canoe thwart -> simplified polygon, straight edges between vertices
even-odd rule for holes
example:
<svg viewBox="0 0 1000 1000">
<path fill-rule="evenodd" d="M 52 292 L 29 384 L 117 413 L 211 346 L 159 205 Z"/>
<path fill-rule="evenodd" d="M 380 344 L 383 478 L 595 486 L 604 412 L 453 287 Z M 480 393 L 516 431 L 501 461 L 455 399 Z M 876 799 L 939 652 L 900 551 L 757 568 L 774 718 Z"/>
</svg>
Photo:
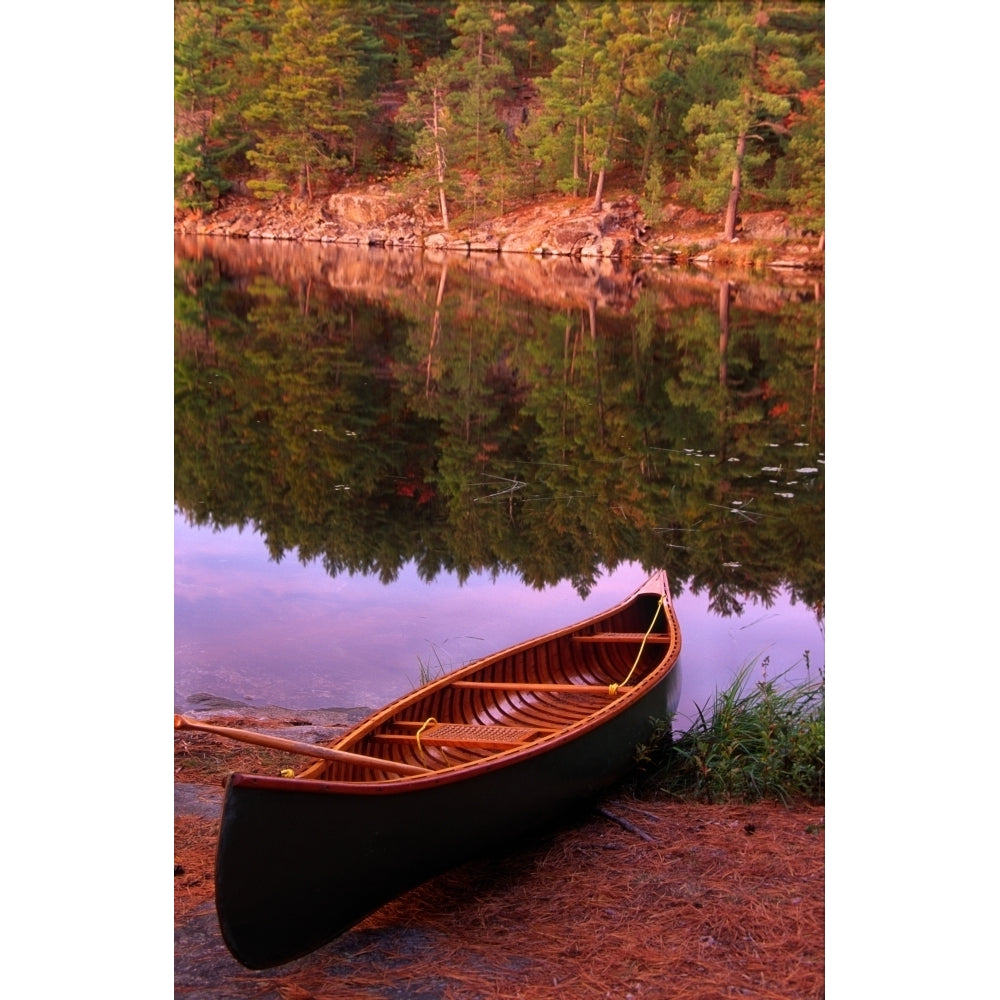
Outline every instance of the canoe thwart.
<svg viewBox="0 0 1000 1000">
<path fill-rule="evenodd" d="M 582 642 L 623 643 L 640 643 L 644 641 L 648 644 L 668 644 L 673 641 L 672 636 L 660 633 L 652 633 L 646 636 L 642 633 L 610 632 L 603 632 L 586 635 L 576 635 L 572 637 L 575 641 Z"/>
<path fill-rule="evenodd" d="M 492 681 L 466 681 L 456 680 L 452 686 L 461 688 L 482 689 L 489 689 L 499 691 L 528 692 L 552 692 L 589 694 L 600 693 L 611 696 L 616 693 L 627 693 L 633 689 L 623 685 L 619 686 L 612 692 L 609 686 L 604 684 L 548 683 Z"/>
</svg>

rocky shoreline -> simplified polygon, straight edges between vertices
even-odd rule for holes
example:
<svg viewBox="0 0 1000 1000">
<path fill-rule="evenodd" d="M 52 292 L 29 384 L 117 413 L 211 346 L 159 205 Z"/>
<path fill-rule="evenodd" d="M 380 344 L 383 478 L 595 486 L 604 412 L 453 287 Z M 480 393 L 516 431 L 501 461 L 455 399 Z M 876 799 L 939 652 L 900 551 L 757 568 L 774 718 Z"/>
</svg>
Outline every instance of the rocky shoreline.
<svg viewBox="0 0 1000 1000">
<path fill-rule="evenodd" d="M 720 219 L 671 202 L 664 206 L 659 223 L 649 225 L 635 196 L 627 193 L 608 200 L 599 212 L 582 198 L 548 197 L 470 228 L 445 230 L 417 203 L 407 200 L 383 186 L 374 185 L 362 191 L 336 193 L 320 199 L 279 198 L 265 203 L 246 197 L 231 197 L 210 215 L 184 214 L 175 215 L 175 234 L 343 244 L 409 249 L 443 250 L 463 254 L 524 254 L 617 260 L 630 258 L 671 264 L 687 261 L 703 264 L 736 263 L 821 270 L 824 265 L 823 240 L 794 228 L 783 211 L 744 215 L 738 238 L 726 242 L 719 231 Z"/>
</svg>

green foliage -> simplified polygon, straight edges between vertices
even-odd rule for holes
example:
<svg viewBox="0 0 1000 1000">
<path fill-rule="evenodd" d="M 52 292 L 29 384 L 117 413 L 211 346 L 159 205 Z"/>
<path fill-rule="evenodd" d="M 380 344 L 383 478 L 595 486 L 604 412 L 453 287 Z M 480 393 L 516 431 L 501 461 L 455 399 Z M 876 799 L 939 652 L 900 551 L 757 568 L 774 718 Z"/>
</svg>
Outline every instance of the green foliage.
<svg viewBox="0 0 1000 1000">
<path fill-rule="evenodd" d="M 698 48 L 690 80 L 695 81 L 694 100 L 684 118 L 684 127 L 693 135 L 696 151 L 684 194 L 712 212 L 727 206 L 727 235 L 730 235 L 739 199 L 765 191 L 777 162 L 785 153 L 789 128 L 787 118 L 793 109 L 792 96 L 809 78 L 800 60 L 809 47 L 810 38 L 778 30 L 771 23 L 767 6 L 734 3 L 718 6 L 724 16 L 709 24 L 710 34 Z"/>
<path fill-rule="evenodd" d="M 216 207 L 219 197 L 230 185 L 201 154 L 200 142 L 196 137 L 179 138 L 174 145 L 174 176 L 175 200 L 182 208 L 206 211 Z"/>
<path fill-rule="evenodd" d="M 653 166 L 646 181 L 643 192 L 638 201 L 640 207 L 648 224 L 653 225 L 659 224 L 663 220 L 664 188 L 663 168 L 661 163 L 657 162 Z"/>
<path fill-rule="evenodd" d="M 772 195 L 775 199 L 785 201 L 796 210 L 791 219 L 795 223 L 821 231 L 825 226 L 825 88 L 821 85 L 815 90 L 801 94 L 801 109 L 792 115 L 792 135 L 788 145 L 787 154 L 777 163 Z"/>
<path fill-rule="evenodd" d="M 597 82 L 597 56 L 609 36 L 602 23 L 602 15 L 611 10 L 608 3 L 591 3 L 584 0 L 568 0 L 556 7 L 556 16 L 563 43 L 553 52 L 554 64 L 551 74 L 538 82 L 542 104 L 528 137 L 533 142 L 536 155 L 543 165 L 543 180 L 568 193 L 579 195 L 586 190 L 585 174 L 594 155 L 588 129 L 589 125 L 588 104 L 595 110 L 604 105 L 593 103 Z"/>
<path fill-rule="evenodd" d="M 728 688 L 716 694 L 713 705 L 699 707 L 696 723 L 676 740 L 671 738 L 669 723 L 661 723 L 653 739 L 640 755 L 644 785 L 683 799 L 716 802 L 774 799 L 789 803 L 799 799 L 822 804 L 825 794 L 825 691 L 823 681 L 780 685 L 784 676 L 759 682 L 747 690 L 753 663 L 745 665 Z"/>
<path fill-rule="evenodd" d="M 386 73 L 392 67 L 391 77 L 396 80 L 409 81 L 414 68 L 419 68 L 429 59 L 444 55 L 448 50 L 452 34 L 447 24 L 451 5 L 443 2 L 430 3 L 425 0 L 366 0 L 363 4 L 365 19 L 383 49 L 391 58 L 385 67 Z"/>
<path fill-rule="evenodd" d="M 427 61 L 416 76 L 397 118 L 400 125 L 412 127 L 411 149 L 425 190 L 437 200 L 446 229 L 450 224 L 448 201 L 453 198 L 462 205 L 461 221 L 476 225 L 487 208 L 497 213 L 522 187 L 518 158 L 512 146 L 513 130 L 501 114 L 502 99 L 515 83 L 514 59 L 525 54 L 527 42 L 521 26 L 530 23 L 528 16 L 534 11 L 530 4 L 464 0 L 456 4 L 448 23 L 454 32 L 451 52 L 444 57 Z"/>
<path fill-rule="evenodd" d="M 442 225 L 449 229 L 448 197 L 455 189 L 457 182 L 454 172 L 449 170 L 451 145 L 450 125 L 455 86 L 452 65 L 444 58 L 436 58 L 429 61 L 417 76 L 405 102 L 398 112 L 397 118 L 402 124 L 413 126 L 412 155 L 418 168 L 416 182 L 421 184 L 430 202 L 436 200 L 440 209 Z"/>
<path fill-rule="evenodd" d="M 186 0 L 175 5 L 175 198 L 182 207 L 206 209 L 215 207 L 218 197 L 232 186 L 232 179 L 246 169 L 245 153 L 255 142 L 244 113 L 255 98 L 258 84 L 252 61 L 268 42 L 271 11 L 266 0 Z"/>
<path fill-rule="evenodd" d="M 262 196 L 293 190 L 312 196 L 339 177 L 361 177 L 416 160 L 430 201 L 446 216 L 448 199 L 466 223 L 539 190 L 600 196 L 607 175 L 638 177 L 637 191 L 652 200 L 655 187 L 683 179 L 683 197 L 714 212 L 726 207 L 735 169 L 741 172 L 737 197 L 752 198 L 754 207 L 789 205 L 804 224 L 821 227 L 824 197 L 822 159 L 823 5 L 805 0 L 691 4 L 680 0 L 459 0 L 451 4 L 388 0 L 187 0 L 175 5 L 175 194 L 181 206 L 209 209 L 237 179 Z M 429 101 L 430 73 L 436 97 Z"/>
<path fill-rule="evenodd" d="M 259 141 L 246 157 L 265 175 L 266 182 L 249 185 L 260 196 L 287 189 L 295 182 L 301 194 L 313 195 L 314 172 L 327 172 L 354 164 L 356 152 L 356 127 L 370 113 L 371 103 L 361 82 L 370 63 L 361 61 L 362 52 L 376 48 L 365 26 L 359 23 L 357 7 L 349 0 L 295 0 L 287 5 L 284 18 L 266 51 L 259 53 L 256 59 L 265 80 L 260 99 L 247 110 L 247 118 L 258 126 Z"/>
</svg>

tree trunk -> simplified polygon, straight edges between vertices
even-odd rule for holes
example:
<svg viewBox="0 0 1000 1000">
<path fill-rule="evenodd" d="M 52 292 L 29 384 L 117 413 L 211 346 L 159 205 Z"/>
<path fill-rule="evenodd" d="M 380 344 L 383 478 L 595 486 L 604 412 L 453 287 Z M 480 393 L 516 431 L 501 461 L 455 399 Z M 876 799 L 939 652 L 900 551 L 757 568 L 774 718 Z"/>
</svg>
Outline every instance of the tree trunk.
<svg viewBox="0 0 1000 1000">
<path fill-rule="evenodd" d="M 729 341 L 730 297 L 731 285 L 729 281 L 724 281 L 720 284 L 718 307 L 720 332 L 719 343 L 719 382 L 722 387 L 726 387 L 728 379 L 728 351 Z"/>
<path fill-rule="evenodd" d="M 582 179 L 580 166 L 581 160 L 582 134 L 582 126 L 581 119 L 577 116 L 576 123 L 576 130 L 574 135 L 573 148 L 573 195 L 578 197 L 580 184 Z"/>
<path fill-rule="evenodd" d="M 574 197 L 578 196 L 582 178 L 581 169 L 581 161 L 586 155 L 586 147 L 585 123 L 580 115 L 576 115 L 573 151 L 573 187 L 572 192 Z M 579 71 L 578 106 L 582 107 L 584 100 L 585 57 L 581 56 Z M 584 29 L 583 40 L 585 44 L 588 30 Z"/>
<path fill-rule="evenodd" d="M 597 212 L 601 211 L 603 204 L 603 191 L 607 166 L 610 160 L 620 103 L 623 92 L 626 66 L 626 56 L 623 52 L 620 64 L 618 79 L 607 140 L 597 181 L 594 201 L 592 205 L 592 211 Z"/>
<path fill-rule="evenodd" d="M 425 395 L 428 399 L 431 395 L 433 360 L 434 350 L 440 338 L 441 326 L 441 308 L 444 296 L 448 267 L 447 255 L 445 255 L 442 265 L 431 329 L 426 366 Z"/>
<path fill-rule="evenodd" d="M 588 301 L 589 329 L 593 352 L 598 423 L 599 429 L 599 441 L 603 444 L 606 438 L 605 409 L 602 386 L 600 353 L 597 335 L 597 324 L 596 301 L 592 296 Z"/>
<path fill-rule="evenodd" d="M 592 206 L 592 211 L 597 212 L 602 209 L 603 201 L 603 191 L 606 171 L 606 167 L 602 164 L 598 174 L 594 200 Z"/>
<path fill-rule="evenodd" d="M 738 205 L 741 191 L 741 175 L 742 163 L 745 153 L 747 137 L 745 131 L 738 136 L 736 151 L 736 160 L 733 171 L 729 198 L 726 211 L 724 236 L 728 240 L 734 239 Z"/>
<path fill-rule="evenodd" d="M 438 94 L 436 90 L 433 96 L 433 123 L 432 128 L 435 146 L 436 172 L 438 186 L 439 202 L 442 218 L 442 223 L 445 230 L 450 229 L 445 188 L 445 156 L 440 137 Z"/>
<path fill-rule="evenodd" d="M 441 213 L 443 226 L 446 231 L 450 229 L 450 224 L 444 182 L 444 169 L 442 159 L 442 152 L 439 146 L 437 149 L 438 159 L 438 184 L 439 202 Z"/>
</svg>

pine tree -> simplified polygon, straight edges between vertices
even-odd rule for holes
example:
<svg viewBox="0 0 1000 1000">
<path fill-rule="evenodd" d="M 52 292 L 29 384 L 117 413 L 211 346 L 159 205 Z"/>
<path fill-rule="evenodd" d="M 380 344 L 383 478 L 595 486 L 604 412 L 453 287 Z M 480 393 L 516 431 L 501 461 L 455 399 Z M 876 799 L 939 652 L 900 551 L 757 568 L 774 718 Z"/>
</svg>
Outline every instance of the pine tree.
<svg viewBox="0 0 1000 1000">
<path fill-rule="evenodd" d="M 576 196 L 581 193 L 588 150 L 588 119 L 584 109 L 592 93 L 596 74 L 595 55 L 606 39 L 600 17 L 609 5 L 605 3 L 596 4 L 587 0 L 565 0 L 556 7 L 557 26 L 564 42 L 552 52 L 555 63 L 550 76 L 537 82 L 543 107 L 526 132 L 526 138 L 542 166 L 542 181 Z"/>
<path fill-rule="evenodd" d="M 717 36 L 699 47 L 697 55 L 702 95 L 686 115 L 685 125 L 695 136 L 697 152 L 688 191 L 699 198 L 707 210 L 725 209 L 724 238 L 733 239 L 740 200 L 755 169 L 762 167 L 774 156 L 771 142 L 776 135 L 787 137 L 789 131 L 786 119 L 793 107 L 789 95 L 804 85 L 807 77 L 798 59 L 811 40 L 770 26 L 770 7 L 761 0 L 750 2 L 728 2 L 715 5 Z"/>
<path fill-rule="evenodd" d="M 476 222 L 480 204 L 502 205 L 517 186 L 514 180 L 516 158 L 512 143 L 512 134 L 501 114 L 501 103 L 516 81 L 510 52 L 517 51 L 524 39 L 518 24 L 534 11 L 530 4 L 505 2 L 501 0 L 458 0 L 448 26 L 455 32 L 448 56 L 429 62 L 417 76 L 409 98 L 397 120 L 419 125 L 414 142 L 414 154 L 424 169 L 424 178 L 434 187 L 445 229 L 450 225 L 448 201 L 455 191 Z"/>
<path fill-rule="evenodd" d="M 273 15 L 267 0 L 186 0 L 175 5 L 174 24 L 175 118 L 175 192 L 179 203 L 187 207 L 210 208 L 230 185 L 226 175 L 241 167 L 243 154 L 252 145 L 253 136 L 243 113 L 254 96 L 255 75 L 251 67 L 252 55 L 266 47 Z"/>
<path fill-rule="evenodd" d="M 372 104 L 359 85 L 364 69 L 360 56 L 372 44 L 359 20 L 357 6 L 350 0 L 293 0 L 287 7 L 283 21 L 267 51 L 258 57 L 268 79 L 259 99 L 248 111 L 248 117 L 257 124 L 260 136 L 256 149 L 247 153 L 248 158 L 266 177 L 247 184 L 261 198 L 289 190 L 291 183 L 297 182 L 299 195 L 313 196 L 315 172 L 352 166 L 356 152 L 356 129 L 370 112 Z"/>
<path fill-rule="evenodd" d="M 429 59 L 445 55 L 449 50 L 452 34 L 447 23 L 452 5 L 444 0 L 366 0 L 362 5 L 366 21 L 394 66 L 393 78 L 399 81 L 410 81 L 414 67 L 420 69 Z"/>
<path fill-rule="evenodd" d="M 647 4 L 622 2 L 607 4 L 602 12 L 601 25 L 606 40 L 595 56 L 596 73 L 590 98 L 584 108 L 592 122 L 597 144 L 594 164 L 597 174 L 592 210 L 596 212 L 602 209 L 604 186 L 608 169 L 614 162 L 622 104 L 631 69 L 652 40 L 647 32 L 648 24 L 643 17 Z"/>
<path fill-rule="evenodd" d="M 631 67 L 629 84 L 635 128 L 634 148 L 630 164 L 639 170 L 639 185 L 646 185 L 653 171 L 660 171 L 660 185 L 669 162 L 676 159 L 682 128 L 681 122 L 690 105 L 684 81 L 686 70 L 696 47 L 695 28 L 697 21 L 692 3 L 661 0 L 643 5 L 643 14 L 649 39 Z M 642 151 L 641 162 L 636 158 L 640 147 Z"/>
<path fill-rule="evenodd" d="M 513 76 L 512 65 L 503 50 L 499 37 L 500 28 L 508 26 L 502 5 L 478 0 L 458 0 L 449 24 L 456 33 L 452 43 L 453 49 L 448 61 L 453 77 L 453 126 L 451 138 L 451 147 L 453 158 L 477 173 L 481 172 L 488 136 L 504 129 L 498 113 L 498 104 Z"/>
<path fill-rule="evenodd" d="M 652 211 L 671 178 L 686 171 L 685 196 L 724 216 L 726 233 L 732 239 L 740 206 L 751 196 L 761 204 L 788 205 L 802 225 L 821 229 L 824 197 L 824 4 L 812 0 L 372 0 L 184 0 L 175 4 L 175 194 L 179 205 L 212 209 L 228 186 L 256 168 L 248 186 L 261 196 L 292 190 L 312 196 L 328 172 L 374 169 L 409 150 L 423 169 L 414 176 L 432 194 L 446 229 L 459 204 L 475 218 L 484 205 L 499 211 L 531 184 L 589 197 L 599 210 L 610 171 L 637 175 L 636 188 Z M 405 88 L 408 97 L 398 117 L 393 114 Z"/>
<path fill-rule="evenodd" d="M 686 12 L 687 4 L 653 3 L 648 0 L 606 0 L 600 3 L 570 0 L 556 8 L 565 41 L 554 53 L 556 63 L 549 78 L 538 83 L 545 107 L 529 131 L 529 140 L 541 162 L 553 164 L 557 172 L 554 180 L 557 187 L 579 195 L 583 188 L 583 174 L 588 172 L 586 192 L 593 190 L 593 210 L 601 210 L 607 173 L 617 164 L 639 167 L 638 152 L 643 151 L 642 176 L 645 180 L 670 88 L 678 89 L 676 71 L 670 70 L 677 25 L 683 22 L 676 11 Z"/>
<path fill-rule="evenodd" d="M 418 125 L 413 145 L 413 156 L 422 170 L 422 175 L 429 187 L 433 189 L 441 214 L 442 224 L 445 230 L 450 229 L 447 184 L 449 126 L 450 118 L 449 104 L 453 87 L 453 78 L 449 67 L 443 58 L 429 60 L 417 77 L 406 102 L 398 113 L 396 121 Z"/>
</svg>

